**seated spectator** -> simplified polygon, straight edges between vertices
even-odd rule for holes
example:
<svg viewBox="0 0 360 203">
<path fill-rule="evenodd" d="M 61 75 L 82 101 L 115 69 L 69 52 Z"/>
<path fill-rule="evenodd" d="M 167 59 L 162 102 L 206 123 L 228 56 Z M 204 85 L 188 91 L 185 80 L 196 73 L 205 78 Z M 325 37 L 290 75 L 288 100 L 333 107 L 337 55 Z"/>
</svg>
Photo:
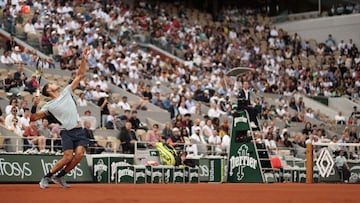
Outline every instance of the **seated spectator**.
<svg viewBox="0 0 360 203">
<path fill-rule="evenodd" d="M 312 130 L 312 126 L 310 122 L 306 122 L 305 125 L 305 127 L 302 131 L 302 132 L 306 137 L 307 139 L 310 134 L 311 134 Z"/>
<path fill-rule="evenodd" d="M 5 117 L 5 122 L 4 120 L 5 127 L 9 128 L 13 126 L 13 119 L 16 118 L 17 126 L 18 124 L 21 130 L 22 127 L 18 121 L 20 120 L 20 118 L 17 114 L 18 111 L 16 107 L 12 107 L 11 109 L 11 113 L 9 114 Z"/>
<path fill-rule="evenodd" d="M 118 114 L 117 114 L 115 109 L 111 108 L 109 112 L 109 115 L 106 116 L 106 120 L 105 127 L 107 129 L 114 129 L 115 125 L 116 122 L 118 118 Z"/>
<path fill-rule="evenodd" d="M 167 143 L 171 145 L 176 149 L 179 150 L 183 150 L 184 148 L 184 139 L 181 137 L 179 128 L 176 127 L 172 129 L 172 136 L 167 139 Z"/>
<path fill-rule="evenodd" d="M 12 97 L 12 99 L 11 97 L 9 103 L 5 108 L 5 114 L 8 115 L 12 113 L 13 107 L 17 108 L 16 109 L 16 115 L 19 115 L 19 103 L 17 98 L 16 97 Z"/>
<path fill-rule="evenodd" d="M 82 125 L 84 128 L 85 121 L 89 121 L 91 124 L 91 125 L 90 129 L 95 130 L 98 126 L 97 120 L 95 116 L 92 115 L 90 110 L 87 110 L 83 113 L 85 114 L 81 116 L 80 119 Z"/>
<path fill-rule="evenodd" d="M 153 124 L 152 129 L 147 131 L 146 136 L 146 142 L 148 142 L 148 146 L 151 147 L 155 147 L 155 144 L 158 142 L 163 142 L 162 137 L 159 131 L 159 125 L 157 124 Z"/>
<path fill-rule="evenodd" d="M 150 101 L 152 100 L 152 96 L 151 87 L 150 85 L 147 85 L 146 84 L 145 89 L 142 93 L 143 98 L 145 98 Z"/>
<path fill-rule="evenodd" d="M 12 59 L 9 51 L 4 51 L 2 56 L 0 57 L 0 61 L 2 64 L 11 65 L 15 63 L 16 62 Z"/>
<path fill-rule="evenodd" d="M 276 155 L 277 147 L 276 143 L 272 134 L 269 134 L 265 137 L 264 142 L 264 143 L 270 154 L 274 155 L 275 153 Z"/>
<path fill-rule="evenodd" d="M 134 154 L 135 150 L 135 145 L 137 141 L 137 139 L 135 133 L 132 129 L 131 122 L 127 121 L 124 128 L 120 131 L 119 140 L 121 141 L 122 151 L 123 153 L 128 154 Z"/>
<path fill-rule="evenodd" d="M 122 108 L 120 109 L 127 110 L 131 110 L 131 106 L 128 102 L 128 100 L 127 96 L 123 96 L 121 101 L 119 101 L 118 106 Z"/>
<path fill-rule="evenodd" d="M 209 137 L 208 142 L 211 146 L 212 150 L 211 151 L 216 153 L 214 154 L 220 154 L 222 153 L 221 144 L 221 139 L 219 135 L 218 134 L 217 130 L 213 130 L 213 132 L 211 136 Z"/>
<path fill-rule="evenodd" d="M 25 22 L 24 28 L 24 32 L 27 34 L 36 34 L 36 31 L 34 26 L 32 22 L 32 20 L 30 17 L 26 23 Z"/>
<path fill-rule="evenodd" d="M 336 124 L 341 125 L 345 125 L 346 123 L 345 115 L 344 117 L 341 111 L 340 112 L 339 110 L 338 115 L 336 115 L 334 119 L 335 119 L 336 123 Z"/>
<path fill-rule="evenodd" d="M 353 110 L 351 114 L 352 117 L 357 120 L 358 119 L 360 119 L 360 111 L 357 110 L 357 106 L 355 106 L 354 105 Z"/>
<path fill-rule="evenodd" d="M 165 125 L 165 126 L 162 131 L 162 138 L 163 140 L 167 140 L 168 138 L 172 136 L 171 122 L 170 124 L 170 122 L 166 122 Z"/>
<path fill-rule="evenodd" d="M 290 140 L 289 142 L 289 136 L 288 132 L 284 132 L 283 137 L 283 142 L 284 146 L 289 148 L 293 148 L 293 145 L 292 144 Z"/>
<path fill-rule="evenodd" d="M 84 128 L 86 132 L 87 136 L 89 139 L 89 145 L 87 149 L 87 153 L 92 154 L 100 154 L 106 149 L 103 146 L 99 145 L 97 141 L 95 140 L 93 130 L 91 128 L 91 122 L 87 121 L 85 121 L 84 126 Z"/>
<path fill-rule="evenodd" d="M 7 130 L 8 129 L 13 132 L 17 135 L 21 137 L 23 137 L 23 132 L 19 124 L 18 123 L 18 118 L 14 117 L 11 119 L 11 123 L 7 126 Z"/>
<path fill-rule="evenodd" d="M 31 94 L 33 94 L 39 87 L 38 81 L 35 74 L 32 74 L 30 81 L 27 82 L 27 91 Z"/>
<path fill-rule="evenodd" d="M 148 130 L 145 124 L 141 122 L 139 118 L 137 117 L 138 113 L 135 109 L 134 111 L 131 112 L 131 118 L 129 120 L 132 124 L 132 130 L 133 128 L 136 132 L 139 128 L 140 129 L 147 131 Z"/>
<path fill-rule="evenodd" d="M 87 100 L 85 98 L 85 94 L 84 93 L 80 93 L 79 98 L 78 97 L 77 102 L 78 106 L 87 106 Z"/>
<path fill-rule="evenodd" d="M 21 52 L 22 52 L 19 47 L 20 46 L 15 46 L 15 47 L 12 53 L 11 54 L 10 58 L 11 56 L 11 58 L 14 62 L 14 64 L 23 64 L 23 61 L 21 56 Z"/>
<path fill-rule="evenodd" d="M 38 145 L 39 150 L 40 148 L 40 153 L 45 153 L 49 151 L 45 149 L 46 145 L 46 139 L 44 136 L 40 135 L 39 136 L 38 128 L 36 124 L 36 122 L 32 121 L 28 127 L 24 130 L 23 136 L 27 138 L 27 144 L 34 145 Z M 24 144 L 26 143 L 25 141 Z"/>
</svg>

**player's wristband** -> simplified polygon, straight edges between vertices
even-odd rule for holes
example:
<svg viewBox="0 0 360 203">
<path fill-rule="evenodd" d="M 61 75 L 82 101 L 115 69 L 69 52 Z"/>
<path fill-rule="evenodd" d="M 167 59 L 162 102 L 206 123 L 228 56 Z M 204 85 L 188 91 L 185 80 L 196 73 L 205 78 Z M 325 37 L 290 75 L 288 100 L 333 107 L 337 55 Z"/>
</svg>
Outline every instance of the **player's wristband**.
<svg viewBox="0 0 360 203">
<path fill-rule="evenodd" d="M 31 113 L 34 113 L 32 114 L 36 113 L 37 108 L 38 107 L 33 105 L 31 109 Z"/>
</svg>

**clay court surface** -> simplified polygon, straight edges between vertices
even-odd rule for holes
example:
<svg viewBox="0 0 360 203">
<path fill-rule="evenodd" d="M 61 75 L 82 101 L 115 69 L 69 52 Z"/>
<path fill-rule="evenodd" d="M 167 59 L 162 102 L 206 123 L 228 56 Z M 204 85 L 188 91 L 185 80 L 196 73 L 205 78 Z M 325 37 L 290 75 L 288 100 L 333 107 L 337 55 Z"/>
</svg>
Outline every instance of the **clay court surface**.
<svg viewBox="0 0 360 203">
<path fill-rule="evenodd" d="M 38 203 L 42 202 L 55 203 L 100 203 L 115 202 L 130 203 L 135 202 L 158 203 L 175 203 L 179 202 L 194 203 L 209 203 L 252 202 L 274 203 L 283 202 L 290 203 L 295 202 L 314 203 L 339 203 L 360 202 L 360 184 L 293 184 L 289 183 L 269 184 L 213 184 L 202 183 L 198 184 L 143 184 L 139 185 L 129 184 L 71 184 L 72 188 L 64 189 L 52 183 L 49 188 L 44 190 L 39 188 L 37 184 L 0 184 L 0 203 Z"/>
</svg>

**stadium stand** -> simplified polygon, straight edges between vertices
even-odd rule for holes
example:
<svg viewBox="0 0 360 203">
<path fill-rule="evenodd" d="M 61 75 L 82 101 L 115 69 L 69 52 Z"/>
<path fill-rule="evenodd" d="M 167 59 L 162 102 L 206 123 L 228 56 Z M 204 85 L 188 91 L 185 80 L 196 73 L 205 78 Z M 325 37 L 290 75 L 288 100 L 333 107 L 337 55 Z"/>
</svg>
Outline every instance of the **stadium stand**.
<svg viewBox="0 0 360 203">
<path fill-rule="evenodd" d="M 334 125 L 333 119 L 337 111 L 314 100 L 309 97 L 347 97 L 354 101 L 354 106 L 359 100 L 360 81 L 359 77 L 360 59 L 356 43 L 342 41 L 332 44 L 328 41 L 320 43 L 314 39 L 303 39 L 297 34 L 291 34 L 272 23 L 273 19 L 251 9 L 222 9 L 218 17 L 227 21 L 215 20 L 209 13 L 181 6 L 180 13 L 177 6 L 167 3 L 161 3 L 156 6 L 150 3 L 142 3 L 131 8 L 121 1 L 114 1 L 115 6 L 110 8 L 100 2 L 88 2 L 82 7 L 70 7 L 68 11 L 62 11 L 56 5 L 52 11 L 44 9 L 45 2 L 31 6 L 31 13 L 25 17 L 41 19 L 40 31 L 35 34 L 26 33 L 18 24 L 14 32 L 11 24 L 3 22 L 5 31 L 16 35 L 18 44 L 22 40 L 33 49 L 44 51 L 41 47 L 42 37 L 41 30 L 50 31 L 53 54 L 43 55 L 39 53 L 22 51 L 22 59 L 32 58 L 24 62 L 24 71 L 29 78 L 36 71 L 36 57 L 49 59 L 42 64 L 45 68 L 41 85 L 54 80 L 64 88 L 71 79 L 71 72 L 76 69 L 84 46 L 92 46 L 88 62 L 89 71 L 76 92 L 77 97 L 82 93 L 86 94 L 87 106 L 78 108 L 80 115 L 89 109 L 98 122 L 95 131 L 95 139 L 105 148 L 110 144 L 109 152 L 120 153 L 119 129 L 104 129 L 107 112 L 99 104 L 99 98 L 94 98 L 94 86 L 87 90 L 87 85 L 93 84 L 107 87 L 108 91 L 103 90 L 105 97 L 110 98 L 106 107 L 113 108 L 115 98 L 127 97 L 132 110 L 138 109 L 138 118 L 149 126 L 157 123 L 163 131 L 166 122 L 171 122 L 173 127 L 186 128 L 191 134 L 193 123 L 187 123 L 181 118 L 180 123 L 170 119 L 171 102 L 175 99 L 175 113 L 179 114 L 179 106 L 183 101 L 186 105 L 185 111 L 190 113 L 192 122 L 199 119 L 198 125 L 203 127 L 209 119 L 208 112 L 212 103 L 217 103 L 222 114 L 227 115 L 231 126 L 232 101 L 236 100 L 238 91 L 244 81 L 250 81 L 253 90 L 252 99 L 259 109 L 260 123 L 271 121 L 275 124 L 271 127 L 262 130 L 260 139 L 267 144 L 267 134 L 270 128 L 280 149 L 284 138 L 284 128 L 290 135 L 290 141 L 295 145 L 277 151 L 281 155 L 290 155 L 305 159 L 305 139 L 309 136 L 302 133 L 306 122 L 311 122 L 316 131 L 321 124 L 325 124 L 325 134 L 315 134 L 328 143 L 333 134 L 339 137 L 344 136 L 345 127 Z M 239 66 L 251 67 L 257 71 L 253 74 L 247 74 L 237 77 L 226 77 L 226 71 Z M 212 120 L 212 130 L 229 135 L 232 127 L 225 126 L 221 116 Z M 289 21 L 320 17 L 312 13 L 288 16 Z M 4 81 L 6 72 L 13 70 L 18 64 L 9 65 L 1 64 L 1 79 Z M 301 96 L 304 103 L 299 106 L 302 110 L 291 108 L 290 98 L 297 102 Z M 289 109 L 286 117 L 276 109 L 279 104 L 287 105 Z M 17 96 L 31 104 L 31 94 L 24 93 Z M 150 85 L 152 99 L 146 99 L 145 89 L 145 85 Z M 8 96 L 4 91 L 1 102 L 1 108 L 5 113 L 5 102 Z M 307 114 L 305 110 L 310 108 L 321 111 L 318 115 Z M 94 75 L 106 77 L 104 83 L 93 81 Z M 290 121 L 295 112 L 303 116 L 297 121 Z M 201 113 L 196 113 L 195 106 L 197 102 L 201 104 Z M 124 109 L 115 108 L 117 115 L 123 115 Z M 194 98 L 194 103 L 187 103 L 186 95 Z M 8 130 L 2 126 L 2 135 L 8 135 Z M 347 110 L 347 121 L 352 116 Z M 159 80 L 161 83 L 159 89 L 155 89 Z M 146 100 L 144 107 L 138 105 Z M 348 128 L 356 123 L 347 123 Z M 346 142 L 352 142 L 353 138 L 349 138 Z M 279 128 L 278 133 L 272 128 Z"/>
</svg>

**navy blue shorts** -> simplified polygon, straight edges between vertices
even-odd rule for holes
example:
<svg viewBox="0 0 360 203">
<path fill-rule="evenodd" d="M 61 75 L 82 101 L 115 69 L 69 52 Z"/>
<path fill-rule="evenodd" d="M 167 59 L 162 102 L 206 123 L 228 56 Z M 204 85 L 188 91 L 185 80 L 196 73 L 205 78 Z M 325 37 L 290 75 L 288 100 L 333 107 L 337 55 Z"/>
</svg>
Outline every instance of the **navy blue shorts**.
<svg viewBox="0 0 360 203">
<path fill-rule="evenodd" d="M 68 130 L 64 129 L 60 131 L 60 135 L 62 139 L 62 145 L 63 151 L 71 149 L 72 150 L 73 150 L 78 146 L 84 146 L 85 148 L 88 147 L 89 143 L 89 140 L 87 136 L 86 131 L 82 128 L 74 128 L 70 130 Z"/>
</svg>

